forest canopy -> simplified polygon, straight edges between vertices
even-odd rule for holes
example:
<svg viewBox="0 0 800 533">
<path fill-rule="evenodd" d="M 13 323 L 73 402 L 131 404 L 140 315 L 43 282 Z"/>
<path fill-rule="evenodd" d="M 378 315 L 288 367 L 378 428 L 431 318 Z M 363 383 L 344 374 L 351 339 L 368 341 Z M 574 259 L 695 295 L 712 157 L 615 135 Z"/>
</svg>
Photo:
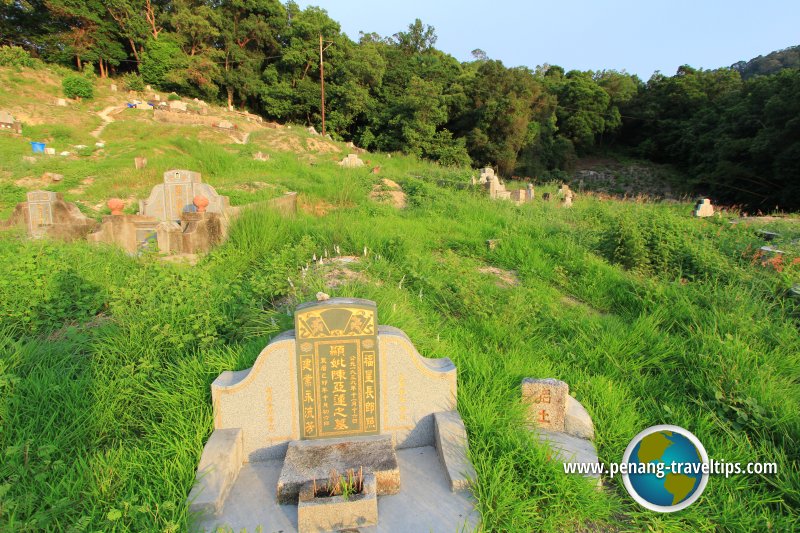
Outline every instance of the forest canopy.
<svg viewBox="0 0 800 533">
<path fill-rule="evenodd" d="M 245 108 L 274 120 L 320 126 L 320 36 L 325 42 L 324 60 L 327 132 L 370 149 L 400 151 L 446 164 L 495 165 L 504 176 L 559 177 L 583 154 L 612 150 L 673 164 L 687 173 L 695 190 L 723 202 L 733 202 L 761 209 L 800 208 L 797 191 L 800 160 L 800 47 L 790 48 L 726 68 L 703 70 L 684 65 L 671 77 L 657 72 L 646 82 L 623 71 L 566 71 L 560 66 L 508 67 L 475 49 L 472 62 L 461 62 L 436 48 L 436 30 L 418 19 L 391 37 L 363 32 L 357 42 L 350 39 L 324 9 L 270 0 L 82 0 L 6 0 L 0 4 L 0 46 L 23 48 L 30 56 L 102 77 L 124 75 L 130 89 L 149 84 L 163 90 Z M 7 50 L 1 57 L 17 57 Z"/>
</svg>

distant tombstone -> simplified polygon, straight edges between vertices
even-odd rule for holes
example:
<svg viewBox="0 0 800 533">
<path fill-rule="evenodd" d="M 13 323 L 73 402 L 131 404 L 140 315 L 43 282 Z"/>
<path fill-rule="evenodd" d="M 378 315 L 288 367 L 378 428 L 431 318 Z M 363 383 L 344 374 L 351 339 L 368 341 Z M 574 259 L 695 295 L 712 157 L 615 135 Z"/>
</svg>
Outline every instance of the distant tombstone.
<svg viewBox="0 0 800 533">
<path fill-rule="evenodd" d="M 58 98 L 56 102 L 57 106 L 66 107 L 67 105 L 67 103 L 66 99 L 62 98 Z"/>
<path fill-rule="evenodd" d="M 55 148 L 50 148 L 46 147 L 45 150 L 45 154 L 48 155 L 56 155 L 56 151 Z"/>
<path fill-rule="evenodd" d="M 177 100 L 172 100 L 174 101 L 169 101 L 169 107 L 170 111 L 186 112 L 187 110 L 187 104 L 181 101 Z"/>
<path fill-rule="evenodd" d="M 219 128 L 224 129 L 234 129 L 234 125 L 229 121 L 225 120 L 221 120 L 216 126 Z"/>
<path fill-rule="evenodd" d="M 307 131 L 312 135 L 319 135 L 319 134 L 316 129 L 312 126 L 308 126 Z"/>
<path fill-rule="evenodd" d="M 714 212 L 714 208 L 709 198 L 704 198 L 698 201 L 693 212 L 695 217 L 708 217 L 713 216 Z"/>
<path fill-rule="evenodd" d="M 253 154 L 253 159 L 257 161 L 268 161 L 270 158 L 269 154 L 264 154 L 264 153 L 260 151 Z"/>
<path fill-rule="evenodd" d="M 110 86 L 110 90 L 113 92 L 117 92 L 118 90 L 118 88 L 116 84 L 111 84 Z"/>
<path fill-rule="evenodd" d="M 28 221 L 28 230 L 30 235 L 34 237 L 41 237 L 46 231 L 43 227 L 53 225 L 53 203 L 58 200 L 57 193 L 48 191 L 33 191 L 27 193 Z"/>
<path fill-rule="evenodd" d="M 348 154 L 343 160 L 338 163 L 340 167 L 341 166 L 347 168 L 354 168 L 363 167 L 365 163 L 355 154 Z"/>
<path fill-rule="evenodd" d="M 193 205 L 194 196 L 200 195 L 205 196 L 209 201 L 207 212 L 212 213 L 224 214 L 229 205 L 228 197 L 218 195 L 213 187 L 202 182 L 200 173 L 187 170 L 169 170 L 162 175 L 164 183 L 155 186 L 147 200 L 141 200 L 139 214 L 152 217 L 162 221 L 178 222 L 181 218 L 181 214 Z"/>
<path fill-rule="evenodd" d="M 21 133 L 21 123 L 14 118 L 9 112 L 0 110 L 0 130 L 5 130 L 10 131 L 14 133 Z"/>
<path fill-rule="evenodd" d="M 377 496 L 392 494 L 403 520 L 387 516 L 386 530 L 453 530 L 467 522 L 472 527 L 478 526 L 469 495 L 453 494 L 466 490 L 476 475 L 467 455 L 467 435 L 456 405 L 456 370 L 450 359 L 427 359 L 420 356 L 407 336 L 396 328 L 378 325 L 377 304 L 364 299 L 328 298 L 321 301 L 302 304 L 295 309 L 295 329 L 276 336 L 260 354 L 250 369 L 224 372 L 210 385 L 215 428 L 204 448 L 197 474 L 198 483 L 189 495 L 190 511 L 205 515 L 208 526 L 236 521 L 240 528 L 261 524 L 266 531 L 291 531 L 298 526 L 283 522 L 287 509 L 279 504 L 298 503 L 299 492 L 311 482 L 322 483 L 333 469 L 343 474 L 350 468 L 375 476 Z M 422 502 L 432 498 L 444 502 L 446 509 L 425 513 L 414 512 Z M 401 489 L 402 470 L 415 479 L 413 489 Z M 236 518 L 246 516 L 247 524 Z M 251 483 L 255 474 L 260 481 Z"/>
<path fill-rule="evenodd" d="M 136 170 L 142 170 L 146 167 L 148 162 L 146 157 L 135 157 L 134 161 Z"/>
<path fill-rule="evenodd" d="M 82 237 L 94 229 L 96 222 L 82 214 L 75 204 L 64 201 L 61 194 L 49 191 L 29 191 L 26 196 L 27 201 L 17 205 L 10 218 L 3 224 L 4 226 L 25 225 L 28 233 L 33 239 L 48 236 L 69 240 Z"/>
</svg>

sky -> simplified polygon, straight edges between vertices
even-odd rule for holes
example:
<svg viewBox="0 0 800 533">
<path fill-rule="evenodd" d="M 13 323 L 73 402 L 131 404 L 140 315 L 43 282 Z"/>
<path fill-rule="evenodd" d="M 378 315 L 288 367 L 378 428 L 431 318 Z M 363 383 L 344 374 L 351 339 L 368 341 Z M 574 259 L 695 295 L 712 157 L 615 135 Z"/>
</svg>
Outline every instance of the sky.
<svg viewBox="0 0 800 533">
<path fill-rule="evenodd" d="M 318 0 L 309 2 L 299 1 L 301 7 L 312 5 L 325 9 L 351 39 L 358 41 L 360 31 L 388 36 L 404 30 L 417 18 L 434 27 L 439 38 L 435 46 L 462 61 L 473 60 L 472 51 L 480 48 L 492 59 L 499 59 L 507 66 L 561 65 L 566 70 L 624 70 L 646 80 L 656 71 L 672 76 L 682 64 L 707 69 L 723 67 L 780 49 L 800 44 L 800 0 L 692 0 L 565 0 L 535 1 L 489 0 L 409 0 L 391 1 L 369 0 Z"/>
</svg>

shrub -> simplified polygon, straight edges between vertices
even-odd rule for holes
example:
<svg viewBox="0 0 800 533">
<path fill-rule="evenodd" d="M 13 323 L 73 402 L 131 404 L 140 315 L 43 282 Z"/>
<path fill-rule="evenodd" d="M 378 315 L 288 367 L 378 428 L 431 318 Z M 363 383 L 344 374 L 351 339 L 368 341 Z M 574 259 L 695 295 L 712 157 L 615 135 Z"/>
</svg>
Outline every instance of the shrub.
<svg viewBox="0 0 800 533">
<path fill-rule="evenodd" d="M 27 67 L 32 68 L 37 66 L 37 61 L 29 55 L 27 51 L 20 47 L 14 46 L 2 46 L 0 49 L 0 66 L 15 67 Z"/>
<path fill-rule="evenodd" d="M 178 94 L 174 93 L 170 93 L 167 98 L 170 101 L 177 101 L 181 99 L 181 98 Z"/>
<path fill-rule="evenodd" d="M 128 73 L 123 76 L 123 84 L 126 90 L 135 91 L 139 92 L 144 90 L 145 86 L 144 80 L 140 74 L 136 73 Z"/>
<path fill-rule="evenodd" d="M 64 78 L 62 82 L 62 85 L 65 96 L 69 98 L 84 98 L 89 99 L 93 98 L 93 85 L 90 80 L 82 76 L 75 75 L 71 75 Z"/>
<path fill-rule="evenodd" d="M 84 77 L 93 83 L 97 78 L 97 73 L 95 72 L 95 68 L 92 62 L 84 62 L 82 69 L 82 73 Z"/>
</svg>

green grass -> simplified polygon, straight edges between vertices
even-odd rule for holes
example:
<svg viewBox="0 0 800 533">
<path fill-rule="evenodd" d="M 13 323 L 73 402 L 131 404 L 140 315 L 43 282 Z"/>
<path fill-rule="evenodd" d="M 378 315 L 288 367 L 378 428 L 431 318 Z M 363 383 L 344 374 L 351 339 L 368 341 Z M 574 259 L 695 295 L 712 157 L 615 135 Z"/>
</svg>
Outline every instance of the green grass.
<svg viewBox="0 0 800 533">
<path fill-rule="evenodd" d="M 316 156 L 271 150 L 270 162 L 253 162 L 251 153 L 267 146 L 257 135 L 250 146 L 194 138 L 182 127 L 156 128 L 145 121 L 133 129 L 127 121 L 110 125 L 106 155 L 62 162 L 48 171 L 64 171 L 67 192 L 89 173 L 98 178 L 85 192 L 87 204 L 110 195 L 144 194 L 168 167 L 199 169 L 207 181 L 244 204 L 260 194 L 297 190 L 308 205 L 325 202 L 326 215 L 283 218 L 268 210 L 247 210 L 232 227 L 229 240 L 193 266 L 164 263 L 153 255 L 134 259 L 111 247 L 26 240 L 7 232 L 0 240 L 0 531 L 184 531 L 190 526 L 185 503 L 204 444 L 212 430 L 210 384 L 221 371 L 248 368 L 272 336 L 291 327 L 294 304 L 313 299 L 316 292 L 376 300 L 381 323 L 403 328 L 425 357 L 451 357 L 458 369 L 458 406 L 467 427 L 471 457 L 478 475 L 475 494 L 486 531 L 728 531 L 749 530 L 790 531 L 800 529 L 800 341 L 797 302 L 786 295 L 799 270 L 787 261 L 781 273 L 752 260 L 761 241 L 750 227 L 729 224 L 725 218 L 693 219 L 688 204 L 636 204 L 579 197 L 570 210 L 539 201 L 521 206 L 491 201 L 467 187 L 469 171 L 438 167 L 397 155 L 363 154 L 382 173 L 338 168 L 333 160 L 343 154 Z M 696 434 L 714 459 L 778 462 L 778 476 L 713 477 L 701 499 L 680 513 L 661 515 L 644 510 L 631 500 L 617 477 L 599 492 L 581 477 L 567 477 L 525 428 L 519 384 L 524 377 L 556 377 L 565 381 L 594 418 L 599 457 L 604 463 L 619 462 L 630 439 L 648 425 L 679 424 Z M 358 266 L 359 276 L 334 289 L 325 285 L 326 268 L 301 271 L 310 258 L 336 246 L 346 255 L 370 254 Z M 11 163 L 0 178 L 0 201 L 8 211 L 23 190 L 12 183 L 29 172 L 21 161 L 24 139 L 0 136 L 0 155 Z M 408 195 L 408 208 L 402 211 L 367 200 L 368 191 L 384 176 L 399 182 Z M 487 265 L 516 272 L 520 285 L 509 287 L 478 270 Z M 143 150 L 151 161 L 145 173 L 135 173 L 131 159 Z M 257 182 L 274 186 L 251 192 L 238 187 Z M 487 248 L 486 239 L 500 239 L 494 251 Z"/>
</svg>

